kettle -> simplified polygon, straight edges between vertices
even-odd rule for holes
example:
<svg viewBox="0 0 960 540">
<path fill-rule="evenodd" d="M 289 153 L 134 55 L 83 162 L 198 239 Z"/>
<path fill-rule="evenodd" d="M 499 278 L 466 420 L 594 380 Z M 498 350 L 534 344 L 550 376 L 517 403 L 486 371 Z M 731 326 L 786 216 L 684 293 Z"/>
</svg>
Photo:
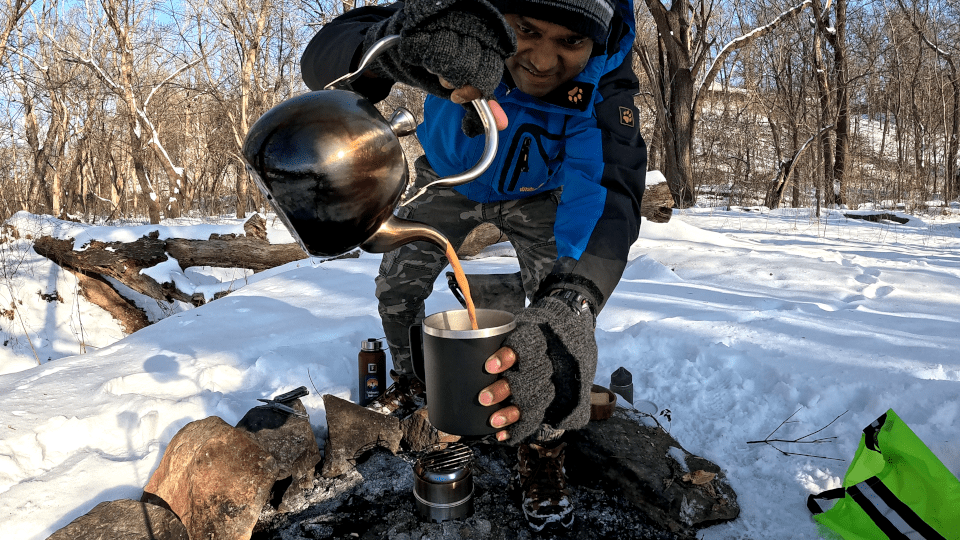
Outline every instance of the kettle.
<svg viewBox="0 0 960 540">
<path fill-rule="evenodd" d="M 372 253 L 383 253 L 413 241 L 429 241 L 446 250 L 448 242 L 437 230 L 420 223 L 395 217 L 394 212 L 408 183 L 408 169 L 399 138 L 415 131 L 416 121 L 409 111 L 400 107 L 387 121 L 366 97 L 342 87 L 356 80 L 376 57 L 399 42 L 400 36 L 393 35 L 379 40 L 362 56 L 358 69 L 330 83 L 323 89 L 287 99 L 269 110 L 255 122 L 246 136 L 242 150 L 248 172 L 302 248 L 312 256 L 334 256 L 359 248 Z M 495 157 L 498 140 L 494 117 L 486 100 L 481 98 L 470 103 L 477 109 L 485 129 L 485 147 L 478 163 L 464 173 L 439 179 L 422 188 L 413 198 L 417 197 L 433 186 L 456 186 L 478 178 L 489 166 Z"/>
</svg>

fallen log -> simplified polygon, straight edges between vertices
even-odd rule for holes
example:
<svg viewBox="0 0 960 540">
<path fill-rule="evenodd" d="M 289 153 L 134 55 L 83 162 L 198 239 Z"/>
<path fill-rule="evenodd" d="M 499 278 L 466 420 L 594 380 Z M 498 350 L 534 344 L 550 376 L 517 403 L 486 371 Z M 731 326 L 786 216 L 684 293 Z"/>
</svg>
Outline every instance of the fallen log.
<svg viewBox="0 0 960 540">
<path fill-rule="evenodd" d="M 71 271 L 78 279 L 80 292 L 87 300 L 103 309 L 112 315 L 120 324 L 125 333 L 131 334 L 149 325 L 150 321 L 144 312 L 118 293 L 111 285 L 98 276 L 89 276 L 78 271 Z"/>
<path fill-rule="evenodd" d="M 868 221 L 877 223 L 881 223 L 885 221 L 892 221 L 901 224 L 905 224 L 909 222 L 909 218 L 902 217 L 891 213 L 880 213 L 862 214 L 844 213 L 843 215 L 848 218 Z"/>
<path fill-rule="evenodd" d="M 150 324 L 142 310 L 115 290 L 104 278 L 112 278 L 139 293 L 162 302 L 178 301 L 200 306 L 208 300 L 204 295 L 179 288 L 175 280 L 159 282 L 145 270 L 174 259 L 181 272 L 191 267 L 243 268 L 258 272 L 306 258 L 306 254 L 298 244 L 270 244 L 267 238 L 265 220 L 259 215 L 255 215 L 244 224 L 244 234 L 214 234 L 205 240 L 175 238 L 161 239 L 156 231 L 131 242 L 113 242 L 91 241 L 80 250 L 74 250 L 74 240 L 42 236 L 35 241 L 33 250 L 82 278 L 81 291 L 87 299 L 111 313 L 129 333 Z M 672 215 L 673 198 L 665 182 L 647 188 L 641 204 L 641 215 L 652 222 L 666 223 Z M 483 224 L 471 233 L 458 252 L 460 256 L 474 256 L 489 245 L 508 239 L 492 224 Z M 214 295 L 214 300 L 228 293 L 222 292 Z M 357 256 L 355 252 L 340 257 Z"/>
<path fill-rule="evenodd" d="M 174 280 L 159 282 L 143 270 L 151 268 L 173 259 L 181 271 L 196 266 L 249 269 L 258 272 L 307 257 L 305 253 L 297 244 L 270 244 L 267 239 L 264 219 L 256 214 L 244 224 L 245 235 L 213 235 L 207 240 L 161 239 L 156 231 L 131 242 L 112 242 L 92 241 L 79 251 L 74 249 L 74 238 L 65 239 L 42 236 L 35 241 L 33 250 L 81 278 L 81 292 L 87 299 L 111 313 L 129 333 L 149 324 L 141 309 L 118 293 L 104 278 L 112 278 L 141 294 L 163 302 L 179 301 L 198 306 L 208 301 L 203 295 L 190 290 L 181 290 Z M 215 294 L 215 299 L 228 293 L 224 292 Z"/>
</svg>

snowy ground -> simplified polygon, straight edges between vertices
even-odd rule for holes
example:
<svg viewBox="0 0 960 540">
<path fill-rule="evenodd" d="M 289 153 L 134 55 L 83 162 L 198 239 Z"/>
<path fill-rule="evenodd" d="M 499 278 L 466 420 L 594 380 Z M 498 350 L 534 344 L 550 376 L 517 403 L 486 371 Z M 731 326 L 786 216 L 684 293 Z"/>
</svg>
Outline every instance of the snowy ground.
<svg viewBox="0 0 960 540">
<path fill-rule="evenodd" d="M 816 539 L 816 528 L 805 507 L 806 494 L 838 486 L 849 462 L 855 451 L 863 427 L 892 407 L 957 476 L 960 470 L 960 217 L 914 218 L 904 225 L 849 220 L 834 212 L 818 220 L 806 209 L 769 212 L 689 210 L 665 224 L 645 223 L 621 283 L 598 320 L 599 367 L 596 383 L 608 385 L 610 373 L 622 365 L 635 375 L 635 396 L 671 410 L 670 432 L 688 449 L 723 466 L 744 510 L 738 521 L 701 531 L 702 539 Z M 193 269 L 180 275 L 171 264 L 154 272 L 206 292 L 229 286 L 234 293 L 197 309 L 151 306 L 158 323 L 125 338 L 115 322 L 78 296 L 75 280 L 35 254 L 26 240 L 7 239 L 1 250 L 0 321 L 4 343 L 0 354 L 0 539 L 40 540 L 105 499 L 138 498 L 171 437 L 188 422 L 215 414 L 233 424 L 260 398 L 302 386 L 356 400 L 356 356 L 362 339 L 381 336 L 373 291 L 379 255 L 331 261 L 304 260 L 256 275 L 236 270 Z M 92 228 L 20 214 L 11 221 L 22 234 L 37 235 L 40 224 L 62 237 L 120 239 L 159 229 L 162 236 L 196 237 L 240 231 L 241 223 L 225 219 L 217 226 L 184 221 L 159 227 Z M 840 417 L 819 436 L 836 436 L 836 442 L 818 445 L 780 444 L 783 450 L 824 457 L 785 456 L 770 446 L 746 442 L 761 439 L 799 409 L 777 435 L 788 440 L 811 432 Z M 464 264 L 469 273 L 514 272 L 517 264 L 508 245 L 497 245 Z M 441 281 L 426 308 L 431 312 L 460 307 Z M 325 428 L 322 399 L 315 392 L 304 400 L 319 435 Z M 270 230 L 272 241 L 290 241 L 274 221 Z"/>
</svg>

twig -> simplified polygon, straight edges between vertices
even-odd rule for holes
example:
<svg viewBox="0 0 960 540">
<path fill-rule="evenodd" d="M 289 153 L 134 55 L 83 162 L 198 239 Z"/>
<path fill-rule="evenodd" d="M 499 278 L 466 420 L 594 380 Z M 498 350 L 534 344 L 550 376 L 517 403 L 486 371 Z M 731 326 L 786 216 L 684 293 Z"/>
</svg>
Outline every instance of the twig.
<svg viewBox="0 0 960 540">
<path fill-rule="evenodd" d="M 774 442 L 781 443 L 814 444 L 819 444 L 827 442 L 832 442 L 837 438 L 836 436 L 826 437 L 809 440 L 805 440 L 822 431 L 834 423 L 850 410 L 845 411 L 839 415 L 826 425 L 812 432 L 795 439 L 779 439 L 771 438 L 778 430 L 790 421 L 802 408 L 801 407 L 782 422 L 763 440 L 747 441 L 747 444 L 758 444 L 762 443 L 770 446 L 781 453 L 786 456 L 799 456 L 812 457 L 840 461 L 847 461 L 843 459 L 824 456 L 785 451 L 773 444 Z"/>
<path fill-rule="evenodd" d="M 22 252 L 19 259 L 16 263 L 14 268 L 9 268 L 8 256 L 10 257 L 10 250 L 0 245 L 0 270 L 11 299 L 11 307 L 17 318 L 35 358 L 38 366 L 42 364 L 37 351 L 33 344 L 31 337 L 27 328 L 21 312 L 17 307 L 17 299 L 13 289 L 12 281 L 24 259 L 26 251 Z"/>
<path fill-rule="evenodd" d="M 641 411 L 635 407 L 632 403 L 626 402 L 630 410 L 638 415 L 652 419 L 663 432 L 669 434 L 670 432 L 668 429 L 664 428 L 655 415 Z M 669 408 L 665 408 L 657 413 L 657 416 L 662 416 L 666 418 L 672 428 L 672 420 L 671 418 L 672 412 Z"/>
<path fill-rule="evenodd" d="M 80 346 L 80 354 L 86 354 L 86 345 L 84 335 L 84 330 L 82 320 L 82 314 L 80 302 L 80 290 L 79 279 L 75 288 L 75 298 L 74 302 L 77 308 L 77 322 L 79 326 L 79 337 L 78 341 Z"/>
<path fill-rule="evenodd" d="M 308 379 L 310 380 L 311 384 L 315 391 L 318 396 L 322 396 L 321 392 L 317 389 L 315 384 L 310 373 L 310 369 L 307 370 L 308 374 Z"/>
</svg>

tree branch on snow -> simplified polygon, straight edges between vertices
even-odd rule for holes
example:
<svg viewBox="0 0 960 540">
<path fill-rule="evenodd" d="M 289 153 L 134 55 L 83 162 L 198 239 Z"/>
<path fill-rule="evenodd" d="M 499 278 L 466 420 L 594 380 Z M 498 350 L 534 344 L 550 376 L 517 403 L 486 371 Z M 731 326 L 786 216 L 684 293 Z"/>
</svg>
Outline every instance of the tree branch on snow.
<svg viewBox="0 0 960 540">
<path fill-rule="evenodd" d="M 772 443 L 820 444 L 833 441 L 837 437 L 833 436 L 807 440 L 810 437 L 822 431 L 834 423 L 849 411 L 842 413 L 829 423 L 815 431 L 794 439 L 780 439 L 772 438 L 778 430 L 790 421 L 802 408 L 800 408 L 782 422 L 763 440 L 751 441 L 747 441 L 747 444 L 767 444 L 786 456 L 799 456 L 819 458 L 840 461 L 847 461 L 842 459 L 810 454 L 784 451 Z"/>
</svg>

